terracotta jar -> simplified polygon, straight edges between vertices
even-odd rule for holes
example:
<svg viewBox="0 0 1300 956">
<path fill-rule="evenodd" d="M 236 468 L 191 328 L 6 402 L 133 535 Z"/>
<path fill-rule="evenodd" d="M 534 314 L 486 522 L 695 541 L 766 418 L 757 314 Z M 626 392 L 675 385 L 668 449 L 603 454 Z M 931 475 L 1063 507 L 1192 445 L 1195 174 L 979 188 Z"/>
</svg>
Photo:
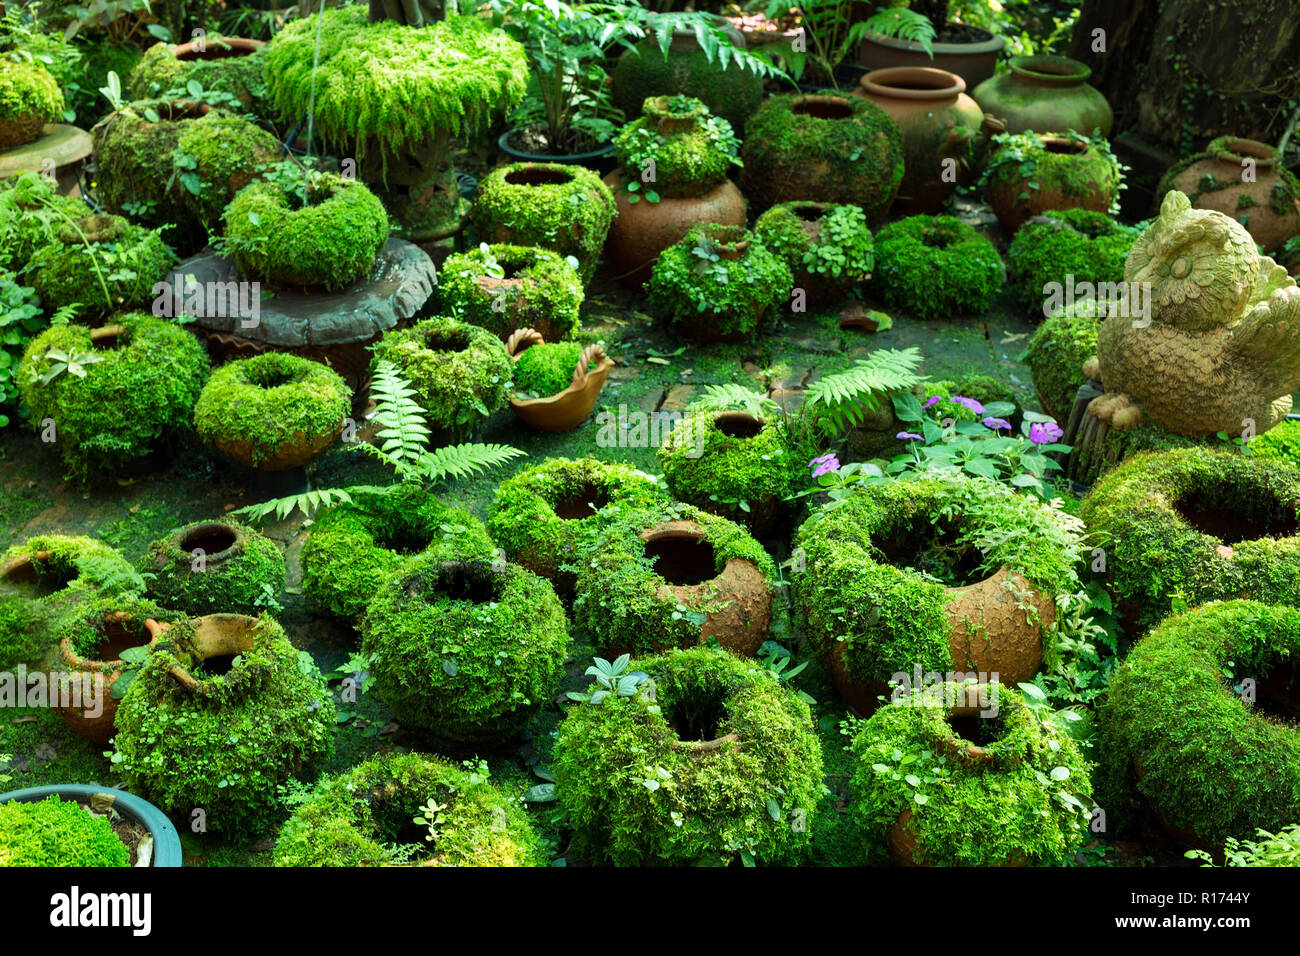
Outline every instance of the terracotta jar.
<svg viewBox="0 0 1300 956">
<path fill-rule="evenodd" d="M 1253 239 L 1269 253 L 1278 250 L 1288 238 L 1300 232 L 1300 185 L 1283 165 L 1279 151 L 1271 145 L 1255 140 L 1226 136 L 1212 141 L 1204 152 L 1172 167 L 1161 180 L 1156 195 L 1157 207 L 1169 190 L 1178 190 L 1188 195 L 1194 208 L 1216 210 L 1240 222 L 1250 233 Z"/>
<path fill-rule="evenodd" d="M 1086 209 L 1101 213 L 1108 212 L 1118 192 L 1121 177 L 1117 165 L 1099 152 L 1095 146 L 1067 136 L 1035 136 L 1038 146 L 1033 151 L 1034 169 L 1026 173 L 1024 161 L 1003 163 L 990 172 L 987 182 L 988 201 L 1007 234 L 1015 233 L 1026 220 L 1051 210 Z M 990 157 L 990 166 L 998 163 L 998 153 Z"/>
<path fill-rule="evenodd" d="M 861 78 L 859 90 L 852 95 L 862 96 L 884 109 L 899 126 L 903 140 L 905 172 L 891 211 L 896 214 L 907 215 L 937 212 L 973 165 L 974 152 L 986 142 L 988 132 L 981 109 L 965 92 L 966 82 L 956 74 L 933 68 L 897 67 L 872 71 Z"/>
<path fill-rule="evenodd" d="M 1014 56 L 1009 62 L 1010 72 L 984 80 L 970 94 L 982 110 L 1004 124 L 1007 132 L 1017 133 L 1031 130 L 1044 133 L 1072 130 L 1088 136 L 1098 129 L 1102 136 L 1109 136 L 1113 123 L 1113 111 L 1103 95 L 1085 81 L 1091 76 L 1091 69 L 1083 63 L 1060 55 Z"/>
<path fill-rule="evenodd" d="M 520 419 L 535 429 L 556 432 L 569 431 L 581 425 L 591 413 L 614 363 L 608 358 L 600 345 L 592 343 L 583 350 L 570 385 L 553 396 L 523 400 L 511 397 L 511 406 Z M 543 336 L 534 329 L 526 328 L 513 332 L 505 344 L 512 361 L 517 363 L 525 350 L 533 345 L 544 344 Z"/>
<path fill-rule="evenodd" d="M 138 629 L 133 616 L 123 610 L 106 615 L 101 631 L 102 637 L 93 659 L 80 657 L 72 648 L 69 638 L 63 638 L 59 645 L 59 653 L 70 673 L 69 679 L 81 683 L 80 700 L 82 707 L 59 707 L 60 718 L 77 734 L 95 744 L 106 745 L 115 733 L 114 719 L 120 702 L 110 693 L 128 665 L 119 657 L 123 651 L 133 647 L 153 647 L 160 632 L 158 622 L 149 619 L 141 622 Z M 96 675 L 100 675 L 101 681 L 96 687 Z M 98 710 L 98 714 L 91 716 L 91 710 Z"/>
<path fill-rule="evenodd" d="M 929 53 L 917 42 L 878 34 L 869 34 L 863 38 L 858 51 L 858 62 L 871 70 L 894 67 L 935 67 L 961 76 L 970 89 L 993 76 L 1000 55 L 1005 45 L 1005 39 L 984 29 L 966 25 L 966 31 L 971 38 L 962 42 L 934 42 Z"/>
</svg>

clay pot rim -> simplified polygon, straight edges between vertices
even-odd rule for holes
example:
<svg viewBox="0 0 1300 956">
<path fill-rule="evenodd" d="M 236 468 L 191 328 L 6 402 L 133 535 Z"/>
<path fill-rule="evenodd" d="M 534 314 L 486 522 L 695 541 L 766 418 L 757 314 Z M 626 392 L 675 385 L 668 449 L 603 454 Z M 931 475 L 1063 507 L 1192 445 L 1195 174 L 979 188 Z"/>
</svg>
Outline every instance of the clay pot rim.
<svg viewBox="0 0 1300 956">
<path fill-rule="evenodd" d="M 853 100 L 849 94 L 802 94 L 795 97 L 789 106 L 792 114 L 804 117 L 809 120 L 815 120 L 825 122 L 840 122 L 852 120 L 854 116 L 854 107 Z M 830 105 L 841 106 L 847 111 L 846 115 L 838 117 L 825 117 L 813 115 L 805 111 L 801 112 L 800 107 L 811 105 Z"/>
<path fill-rule="evenodd" d="M 1207 152 L 1215 158 L 1229 161 L 1237 165 L 1246 159 L 1252 160 L 1257 167 L 1269 168 L 1277 164 L 1280 158 L 1279 151 L 1273 146 L 1264 142 L 1243 137 L 1225 136 L 1213 141 L 1207 148 Z"/>
<path fill-rule="evenodd" d="M 564 187 L 572 185 L 576 178 L 575 168 L 566 164 L 525 161 L 511 165 L 515 166 L 500 177 L 504 185 L 511 188 L 525 190 L 556 187 Z M 561 177 L 561 182 L 520 182 L 511 177 L 526 176 L 531 173 L 539 173 L 550 176 Z"/>
<path fill-rule="evenodd" d="M 121 658 L 106 661 L 82 658 L 72 650 L 70 637 L 61 638 L 58 646 L 62 657 L 69 666 L 84 671 L 107 672 L 119 671 L 125 668 L 126 664 Z M 144 622 L 149 638 L 140 644 L 131 646 L 152 647 L 157 641 L 162 631 L 156 629 L 157 622 L 148 617 Z M 104 622 L 135 620 L 133 615 L 125 611 L 111 611 L 104 615 Z"/>
<path fill-rule="evenodd" d="M 700 235 L 710 240 L 721 258 L 732 260 L 739 259 L 749 251 L 753 236 L 745 226 L 737 225 L 707 224 L 700 227 Z"/>
<path fill-rule="evenodd" d="M 591 378 L 600 375 L 607 375 L 614 365 L 613 360 L 609 358 L 600 345 L 593 343 L 584 349 L 572 381 L 566 388 L 550 396 L 533 399 L 519 399 L 511 397 L 510 401 L 513 408 L 541 408 L 558 403 L 572 394 L 583 391 Z M 543 336 L 533 328 L 522 328 L 513 332 L 505 344 L 513 365 L 518 362 L 524 351 L 534 345 L 545 344 Z M 586 370 L 582 371 L 583 359 L 586 359 Z"/>
<path fill-rule="evenodd" d="M 17 555 L 7 560 L 0 568 L 0 581 L 2 581 L 20 567 L 27 567 L 38 561 L 47 561 L 52 553 L 48 551 L 39 551 L 29 554 Z"/>
<path fill-rule="evenodd" d="M 727 744 L 732 743 L 738 747 L 742 745 L 739 735 L 735 732 L 730 732 L 720 737 L 706 741 L 685 741 L 676 739 L 669 741 L 669 748 L 681 752 L 700 754 L 714 753 L 723 749 Z"/>
<path fill-rule="evenodd" d="M 1067 155 L 1080 156 L 1086 153 L 1092 148 L 1089 143 L 1080 141 L 1064 135 L 1055 133 L 1036 134 L 1034 135 L 1041 147 L 1046 151 L 1059 155 Z M 1052 150 L 1052 146 L 1062 146 L 1067 148 L 1063 150 Z"/>
<path fill-rule="evenodd" d="M 1073 86 L 1082 84 L 1091 77 L 1092 71 L 1088 65 L 1080 61 L 1067 57 L 1049 54 L 1036 54 L 1011 57 L 1008 62 L 1009 69 L 1016 75 L 1047 85 L 1056 86 Z M 1066 68 L 1069 72 L 1044 69 L 1053 66 Z"/>
<path fill-rule="evenodd" d="M 191 62 L 229 58 L 251 55 L 265 45 L 266 41 L 251 38 L 218 36 L 204 39 L 205 51 L 197 51 L 198 41 L 191 41 L 181 44 L 172 45 L 170 51 L 176 59 Z M 209 51 L 219 51 L 209 56 Z"/>
<path fill-rule="evenodd" d="M 213 519 L 179 529 L 171 536 L 168 542 L 174 544 L 177 549 L 187 552 L 191 551 L 183 546 L 183 540 L 205 532 L 229 532 L 235 540 L 228 547 L 219 552 L 204 555 L 205 562 L 223 561 L 234 556 L 236 552 L 244 543 L 243 533 L 231 524 L 220 519 Z"/>
<path fill-rule="evenodd" d="M 934 67 L 890 67 L 871 71 L 860 78 L 860 87 L 866 94 L 897 99 L 929 102 L 954 98 L 965 92 L 967 88 L 965 80 L 957 74 Z M 906 84 L 910 83 L 927 85 L 891 85 L 891 83 Z"/>
<path fill-rule="evenodd" d="M 204 628 L 209 625 L 227 625 L 236 623 L 243 627 L 239 637 L 247 640 L 247 647 L 235 653 L 246 653 L 256 645 L 256 639 L 252 632 L 259 618 L 239 614 L 219 613 L 192 618 L 195 628 L 191 641 L 194 656 L 199 662 L 230 652 L 223 647 L 204 654 L 201 642 L 205 639 Z M 168 668 L 169 675 L 191 693 L 202 693 L 214 678 L 200 681 L 191 674 L 187 668 L 178 663 Z M 154 622 L 155 641 L 171 627 L 170 622 Z M 213 640 L 221 635 L 211 635 Z"/>
<path fill-rule="evenodd" d="M 687 540 L 707 544 L 712 547 L 704 528 L 696 522 L 689 519 L 663 519 L 637 532 L 639 538 L 646 546 L 654 541 L 669 540 Z M 678 585 L 666 584 L 670 589 L 683 588 L 700 588 L 719 578 L 725 572 L 725 568 L 721 571 L 716 570 L 713 577 L 696 585 Z M 654 570 L 654 576 L 662 579 L 663 575 Z M 715 550 L 715 569 L 717 557 Z"/>
</svg>

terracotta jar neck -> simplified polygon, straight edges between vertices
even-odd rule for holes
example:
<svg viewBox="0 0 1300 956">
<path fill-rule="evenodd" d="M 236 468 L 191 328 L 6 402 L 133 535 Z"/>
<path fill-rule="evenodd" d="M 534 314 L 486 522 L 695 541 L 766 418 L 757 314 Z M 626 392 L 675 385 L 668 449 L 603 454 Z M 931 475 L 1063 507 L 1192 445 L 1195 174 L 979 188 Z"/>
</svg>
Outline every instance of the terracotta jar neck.
<svg viewBox="0 0 1300 956">
<path fill-rule="evenodd" d="M 1065 57 L 1046 55 L 1013 57 L 1009 62 L 1010 69 L 1020 82 L 1036 86 L 1060 88 L 1080 86 L 1091 76 L 1091 69 L 1084 63 Z"/>
</svg>

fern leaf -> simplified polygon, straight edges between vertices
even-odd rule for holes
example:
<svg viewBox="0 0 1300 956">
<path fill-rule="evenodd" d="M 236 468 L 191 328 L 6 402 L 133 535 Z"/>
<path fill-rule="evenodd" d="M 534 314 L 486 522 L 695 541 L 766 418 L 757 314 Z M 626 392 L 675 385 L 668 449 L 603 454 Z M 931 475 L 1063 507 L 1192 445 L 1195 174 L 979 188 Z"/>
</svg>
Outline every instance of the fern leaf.
<svg viewBox="0 0 1300 956">
<path fill-rule="evenodd" d="M 376 406 L 374 416 L 379 449 L 392 458 L 388 463 L 397 468 L 401 462 L 415 463 L 425 451 L 430 434 L 424 410 L 414 399 L 416 392 L 409 381 L 400 375 L 395 366 L 385 360 L 376 364 L 370 390 Z"/>
<path fill-rule="evenodd" d="M 434 483 L 447 478 L 469 477 L 489 468 L 500 466 L 513 459 L 525 455 L 523 451 L 508 445 L 498 444 L 464 443 L 425 452 L 415 466 L 415 471 L 427 482 Z"/>
<path fill-rule="evenodd" d="M 880 399 L 888 393 L 915 385 L 920 379 L 917 369 L 921 359 L 919 348 L 912 347 L 905 349 L 880 349 L 841 372 L 826 376 L 808 385 L 805 391 L 805 408 L 808 413 L 823 417 L 837 430 L 861 424 L 868 412 L 878 408 Z"/>
<path fill-rule="evenodd" d="M 692 409 L 715 410 L 723 410 L 740 409 L 761 418 L 768 418 L 780 412 L 777 403 L 762 393 L 741 384 L 727 383 L 706 386 L 701 395 L 692 402 Z"/>
</svg>

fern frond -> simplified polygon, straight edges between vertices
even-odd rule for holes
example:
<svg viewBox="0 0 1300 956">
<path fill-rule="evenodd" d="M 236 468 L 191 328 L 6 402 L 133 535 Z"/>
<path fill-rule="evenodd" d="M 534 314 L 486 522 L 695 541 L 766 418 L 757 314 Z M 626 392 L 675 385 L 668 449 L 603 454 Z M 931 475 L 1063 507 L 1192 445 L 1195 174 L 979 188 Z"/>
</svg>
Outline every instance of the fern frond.
<svg viewBox="0 0 1300 956">
<path fill-rule="evenodd" d="M 500 466 L 513 459 L 525 455 L 523 451 L 508 445 L 498 444 L 466 443 L 448 446 L 424 453 L 413 469 L 425 482 L 434 483 L 448 477 L 455 478 L 469 477 L 489 468 Z"/>
<path fill-rule="evenodd" d="M 808 385 L 804 392 L 806 412 L 828 419 L 837 431 L 861 424 L 867 413 L 878 408 L 880 399 L 890 392 L 911 387 L 921 380 L 917 370 L 921 357 L 918 347 L 899 349 L 879 349 L 847 370 L 823 377 Z"/>
<path fill-rule="evenodd" d="M 365 488 L 333 489 L 319 489 L 258 503 L 234 510 L 230 514 L 244 517 L 250 521 L 261 521 L 274 514 L 277 520 L 282 520 L 295 510 L 301 511 L 305 517 L 310 517 L 320 508 L 327 508 L 335 505 L 351 503 L 352 499 L 350 492 L 372 490 L 371 486 Z"/>
<path fill-rule="evenodd" d="M 392 363 L 380 360 L 376 366 L 370 389 L 375 405 L 374 420 L 377 426 L 376 437 L 379 441 L 378 449 L 385 454 L 379 456 L 397 469 L 401 463 L 415 463 L 424 452 L 430 435 L 424 410 L 414 399 L 416 392 L 409 381 L 403 377 Z"/>
<path fill-rule="evenodd" d="M 726 383 L 705 386 L 702 394 L 692 402 L 692 409 L 714 410 L 718 411 L 739 409 L 765 419 L 779 414 L 779 405 L 764 394 L 742 384 Z"/>
</svg>

